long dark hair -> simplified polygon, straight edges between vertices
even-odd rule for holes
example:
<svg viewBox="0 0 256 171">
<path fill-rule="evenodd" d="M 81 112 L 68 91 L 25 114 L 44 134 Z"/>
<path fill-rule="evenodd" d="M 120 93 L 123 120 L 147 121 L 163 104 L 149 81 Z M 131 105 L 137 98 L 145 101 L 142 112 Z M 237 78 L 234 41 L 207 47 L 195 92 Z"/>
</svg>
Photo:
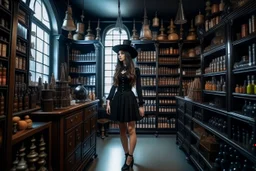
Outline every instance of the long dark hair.
<svg viewBox="0 0 256 171">
<path fill-rule="evenodd" d="M 131 57 L 130 53 L 126 51 L 123 51 L 123 52 L 125 56 L 125 61 L 124 61 L 126 65 L 126 73 L 127 77 L 130 79 L 130 83 L 133 87 L 135 84 L 136 80 L 135 67 Z M 118 60 L 116 67 L 114 76 L 113 80 L 114 78 L 114 85 L 118 86 L 117 85 L 119 84 L 118 77 L 122 70 L 123 70 L 124 66 L 123 62 L 121 62 L 118 58 L 117 62 Z"/>
</svg>

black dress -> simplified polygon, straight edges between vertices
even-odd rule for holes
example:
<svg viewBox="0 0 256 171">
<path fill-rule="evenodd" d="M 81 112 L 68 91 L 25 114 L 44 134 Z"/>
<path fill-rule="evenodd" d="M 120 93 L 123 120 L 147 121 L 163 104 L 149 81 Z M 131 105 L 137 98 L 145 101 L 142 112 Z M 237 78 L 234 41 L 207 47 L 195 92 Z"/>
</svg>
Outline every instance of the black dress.
<svg viewBox="0 0 256 171">
<path fill-rule="evenodd" d="M 139 113 L 139 107 L 144 105 L 142 104 L 144 104 L 142 97 L 141 81 L 139 68 L 135 68 L 136 74 L 136 89 L 138 97 L 139 103 L 138 103 L 134 94 L 132 90 L 132 86 L 130 85 L 130 81 L 125 72 L 124 74 L 120 73 L 118 77 L 119 81 L 119 85 L 117 86 L 112 85 L 108 98 L 107 96 L 107 100 L 110 100 L 110 111 L 111 111 L 110 115 L 110 119 L 114 121 L 124 122 L 137 121 L 141 119 L 143 119 L 142 118 Z M 116 90 L 117 87 L 117 92 Z"/>
</svg>

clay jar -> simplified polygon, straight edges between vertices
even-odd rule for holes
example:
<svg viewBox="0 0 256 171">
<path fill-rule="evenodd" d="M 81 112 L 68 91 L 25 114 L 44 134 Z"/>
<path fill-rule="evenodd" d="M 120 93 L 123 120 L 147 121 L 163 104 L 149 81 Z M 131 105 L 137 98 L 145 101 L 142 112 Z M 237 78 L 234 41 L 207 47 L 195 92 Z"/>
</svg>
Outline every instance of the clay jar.
<svg viewBox="0 0 256 171">
<path fill-rule="evenodd" d="M 29 129 L 33 128 L 32 127 L 33 122 L 32 121 L 28 115 L 25 116 L 25 120 L 27 123 L 27 128 Z"/>
</svg>

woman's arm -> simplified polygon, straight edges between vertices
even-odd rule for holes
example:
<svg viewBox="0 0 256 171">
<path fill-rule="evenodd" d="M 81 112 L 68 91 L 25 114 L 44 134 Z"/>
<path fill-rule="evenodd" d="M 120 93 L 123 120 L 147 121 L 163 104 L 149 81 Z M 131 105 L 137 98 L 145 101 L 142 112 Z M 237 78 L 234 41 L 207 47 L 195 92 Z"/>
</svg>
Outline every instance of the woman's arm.
<svg viewBox="0 0 256 171">
<path fill-rule="evenodd" d="M 110 92 L 107 98 L 106 97 L 107 101 L 111 101 L 113 97 L 117 86 L 113 85 L 110 90 Z"/>
<path fill-rule="evenodd" d="M 142 94 L 141 81 L 140 71 L 139 68 L 135 68 L 136 74 L 136 89 L 139 101 L 139 106 L 142 107 L 144 103 Z"/>
</svg>

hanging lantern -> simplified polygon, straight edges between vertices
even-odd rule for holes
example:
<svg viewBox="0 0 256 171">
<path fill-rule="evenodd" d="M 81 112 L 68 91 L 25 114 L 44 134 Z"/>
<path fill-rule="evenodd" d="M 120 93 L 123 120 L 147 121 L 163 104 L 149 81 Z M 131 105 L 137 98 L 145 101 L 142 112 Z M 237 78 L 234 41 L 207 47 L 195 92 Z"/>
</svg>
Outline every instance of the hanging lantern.
<svg viewBox="0 0 256 171">
<path fill-rule="evenodd" d="M 147 18 L 146 7 L 144 9 L 144 19 L 141 31 L 140 32 L 140 39 L 143 40 L 152 40 L 152 37 L 151 30 L 150 30 Z"/>
<path fill-rule="evenodd" d="M 179 4 L 177 13 L 174 23 L 177 24 L 184 24 L 188 21 L 185 19 L 183 7 L 182 0 L 179 0 Z"/>
<path fill-rule="evenodd" d="M 159 20 L 157 16 L 157 11 L 155 14 L 155 18 L 154 16 L 152 26 L 155 27 L 159 27 Z"/>
<path fill-rule="evenodd" d="M 76 30 L 76 27 L 72 18 L 72 9 L 70 5 L 69 4 L 65 15 L 65 17 L 62 25 L 62 29 L 68 31 L 72 31 Z"/>
</svg>

